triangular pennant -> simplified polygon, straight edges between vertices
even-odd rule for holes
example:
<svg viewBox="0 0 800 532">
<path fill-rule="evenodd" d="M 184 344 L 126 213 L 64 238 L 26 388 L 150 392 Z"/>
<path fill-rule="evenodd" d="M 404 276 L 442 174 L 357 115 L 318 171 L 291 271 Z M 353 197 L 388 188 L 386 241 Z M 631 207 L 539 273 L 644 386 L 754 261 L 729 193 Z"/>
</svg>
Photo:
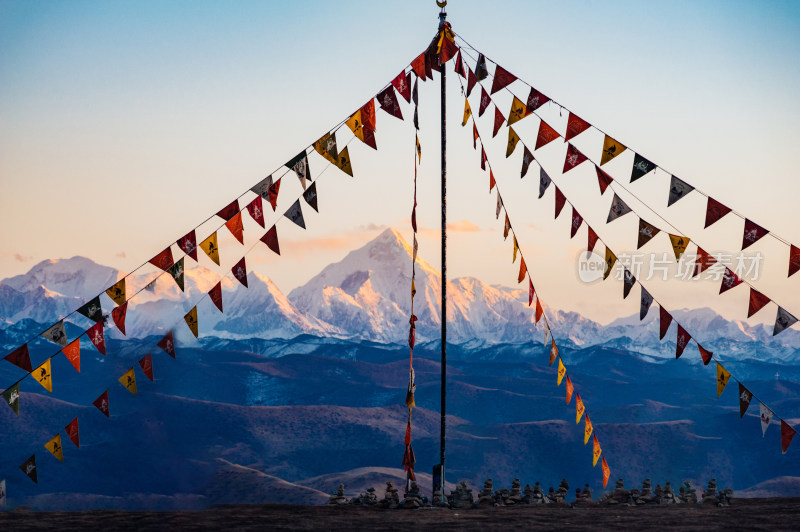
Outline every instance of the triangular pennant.
<svg viewBox="0 0 800 532">
<path fill-rule="evenodd" d="M 528 148 L 528 147 L 523 144 L 524 151 L 523 154 L 521 172 L 521 178 L 524 178 L 528 171 L 530 163 L 534 160 L 533 154 Z"/>
<path fill-rule="evenodd" d="M 221 281 L 214 285 L 208 293 L 211 300 L 221 313 L 223 311 L 222 294 L 222 290 Z"/>
<path fill-rule="evenodd" d="M 541 199 L 552 181 L 546 172 L 543 167 L 540 167 L 540 179 L 539 194 L 538 198 Z"/>
<path fill-rule="evenodd" d="M 769 231 L 748 219 L 745 219 L 743 238 L 742 245 L 742 251 L 751 245 L 765 236 Z"/>
<path fill-rule="evenodd" d="M 489 183 L 490 189 L 490 193 L 496 185 L 496 181 L 494 177 L 493 172 L 490 167 Z"/>
<path fill-rule="evenodd" d="M 312 183 L 307 190 L 303 192 L 303 197 L 307 204 L 311 206 L 318 213 L 318 201 L 317 196 L 316 183 Z M 344 155 L 346 151 L 342 151 L 342 155 Z"/>
<path fill-rule="evenodd" d="M 227 227 L 230 232 L 236 239 L 241 244 L 243 244 L 243 225 L 242 221 L 241 212 L 237 212 L 232 218 L 225 222 L 225 226 Z"/>
<path fill-rule="evenodd" d="M 623 279 L 624 283 L 623 288 L 623 299 L 627 298 L 632 288 L 636 281 L 635 276 L 629 270 L 625 269 L 624 271 L 624 275 Z"/>
<path fill-rule="evenodd" d="M 580 423 L 581 418 L 585 412 L 585 408 L 582 400 L 579 393 L 576 393 L 576 424 Z"/>
<path fill-rule="evenodd" d="M 644 319 L 646 316 L 653 301 L 653 298 L 642 285 L 641 290 L 640 315 L 640 321 Z"/>
<path fill-rule="evenodd" d="M 566 374 L 566 368 L 563 363 L 563 362 L 560 357 L 558 361 L 557 380 L 557 386 L 561 386 L 560 385 L 563 379 Z"/>
<path fill-rule="evenodd" d="M 499 189 L 497 193 L 496 210 L 496 219 L 499 219 L 499 215 L 502 209 L 503 205 L 499 191 Z"/>
<path fill-rule="evenodd" d="M 608 223 L 621 217 L 628 213 L 632 212 L 632 209 L 615 193 L 612 201 L 606 223 Z"/>
<path fill-rule="evenodd" d="M 240 208 L 237 199 L 222 209 L 216 215 L 220 217 L 225 221 L 231 220 L 234 216 L 240 212 Z"/>
<path fill-rule="evenodd" d="M 502 114 L 497 106 L 495 106 L 495 115 L 494 122 L 493 133 L 492 137 L 495 137 L 505 121 L 505 117 Z M 510 126 L 510 121 L 509 124 Z"/>
<path fill-rule="evenodd" d="M 509 157 L 514 151 L 518 142 L 520 141 L 519 137 L 512 127 L 509 126 L 508 130 L 509 130 L 508 142 L 507 147 L 506 153 L 506 157 Z"/>
<path fill-rule="evenodd" d="M 481 88 L 481 96 L 479 104 L 479 117 L 482 116 L 492 101 L 490 96 L 482 86 Z"/>
<path fill-rule="evenodd" d="M 762 431 L 762 437 L 764 437 L 767 429 L 770 424 L 772 419 L 774 415 L 773 411 L 763 403 L 759 402 L 760 406 L 760 415 Z"/>
<path fill-rule="evenodd" d="M 568 405 L 571 401 L 574 389 L 573 385 L 569 376 L 567 376 L 566 379 L 566 404 Z"/>
<path fill-rule="evenodd" d="M 329 132 L 324 135 L 313 144 L 314 149 L 324 158 L 331 163 L 336 164 L 338 157 L 338 151 L 335 132 Z M 305 180 L 300 177 L 304 191 L 305 189 Z M 392 90 L 393 95 L 393 90 L 390 86 L 388 90 Z"/>
<path fill-rule="evenodd" d="M 544 324 L 543 346 L 547 346 L 547 342 L 550 336 L 550 328 L 548 323 L 546 319 L 545 318 Z M 539 302 L 538 297 L 537 299 L 537 307 Z M 567 378 L 569 382 L 569 377 L 567 377 Z"/>
<path fill-rule="evenodd" d="M 465 104 L 462 122 L 462 127 L 466 125 L 472 113 L 468 98 L 465 98 Z"/>
<path fill-rule="evenodd" d="M 473 123 L 473 148 L 477 150 L 477 140 L 479 137 L 477 128 L 474 122 Z"/>
<path fill-rule="evenodd" d="M 574 168 L 587 160 L 587 157 L 574 146 L 570 143 L 568 146 L 565 158 L 565 161 L 562 173 L 565 173 L 570 170 Z"/>
<path fill-rule="evenodd" d="M 488 77 L 488 70 L 486 66 L 486 61 L 484 55 L 480 52 L 476 64 L 475 73 L 478 80 L 481 81 Z"/>
<path fill-rule="evenodd" d="M 126 334 L 125 323 L 127 312 L 128 303 L 127 301 L 120 306 L 113 309 L 111 313 L 112 318 L 115 325 L 120 332 L 124 335 Z"/>
<path fill-rule="evenodd" d="M 717 397 L 719 397 L 725 388 L 731 376 L 730 372 L 727 371 L 721 364 L 717 362 L 716 364 L 717 376 Z"/>
<path fill-rule="evenodd" d="M 743 384 L 739 383 L 739 390 L 740 412 L 740 418 L 742 418 L 746 412 L 748 408 L 753 396 L 751 392 L 745 388 Z"/>
<path fill-rule="evenodd" d="M 573 205 L 572 212 L 572 217 L 570 238 L 573 238 L 579 229 L 582 224 L 583 220 L 581 216 L 577 211 Z"/>
<path fill-rule="evenodd" d="M 247 206 L 246 208 L 249 214 L 254 221 L 263 228 L 265 227 L 265 222 L 263 212 L 263 206 L 262 197 L 259 195 L 254 198 Z"/>
<path fill-rule="evenodd" d="M 414 72 L 416 76 L 424 81 L 426 80 L 425 57 L 425 52 L 416 57 L 411 63 L 411 67 Z"/>
<path fill-rule="evenodd" d="M 635 154 L 632 170 L 631 178 L 630 182 L 634 182 L 645 175 L 651 171 L 655 169 L 656 165 L 650 161 L 638 154 Z"/>
<path fill-rule="evenodd" d="M 777 335 L 784 330 L 790 327 L 799 320 L 797 318 L 781 307 L 779 305 L 773 331 L 773 336 Z"/>
<path fill-rule="evenodd" d="M 92 403 L 95 407 L 107 417 L 110 417 L 109 401 L 108 390 L 106 390 Z"/>
<path fill-rule="evenodd" d="M 306 228 L 302 212 L 300 201 L 296 200 L 293 204 L 284 214 L 284 216 L 300 227 L 304 229 Z"/>
<path fill-rule="evenodd" d="M 596 437 L 596 435 L 593 435 L 593 467 L 595 467 L 602 453 L 602 451 L 599 442 Z"/>
<path fill-rule="evenodd" d="M 103 314 L 99 296 L 97 296 L 85 304 L 77 309 L 77 312 L 95 322 L 99 322 L 103 320 Z"/>
<path fill-rule="evenodd" d="M 655 236 L 660 232 L 660 229 L 640 218 L 639 225 L 638 236 L 637 249 L 639 249 L 652 239 Z"/>
<path fill-rule="evenodd" d="M 197 308 L 195 305 L 189 312 L 185 314 L 184 319 L 187 325 L 193 334 L 197 339 L 198 335 L 198 323 Z"/>
<path fill-rule="evenodd" d="M 280 255 L 280 250 L 277 232 L 276 226 L 274 225 L 259 239 L 264 243 L 274 252 L 278 255 Z"/>
<path fill-rule="evenodd" d="M 546 145 L 556 139 L 560 137 L 560 134 L 553 128 L 547 124 L 544 120 L 540 120 L 540 123 L 537 135 L 537 138 L 534 150 L 537 150 L 542 147 Z"/>
<path fill-rule="evenodd" d="M 678 235 L 669 234 L 669 236 L 672 246 L 676 260 L 680 260 L 681 255 L 685 252 L 690 242 L 689 238 L 684 236 Z"/>
<path fill-rule="evenodd" d="M 268 199 L 268 192 L 269 188 L 273 183 L 272 175 L 269 175 L 251 188 L 250 190 L 257 195 L 265 199 Z"/>
<path fill-rule="evenodd" d="M 566 197 L 561 191 L 558 186 L 555 186 L 555 219 L 557 219 L 564 206 L 566 202 Z"/>
<path fill-rule="evenodd" d="M 391 83 L 397 92 L 410 104 L 411 99 L 411 95 L 410 74 L 407 74 L 404 70 L 394 78 Z"/>
<path fill-rule="evenodd" d="M 790 253 L 788 275 L 789 277 L 796 273 L 800 270 L 800 248 L 790 244 Z"/>
<path fill-rule="evenodd" d="M 676 177 L 677 176 L 672 175 L 670 184 L 668 202 L 668 207 L 672 205 L 695 189 L 695 188 Z"/>
<path fill-rule="evenodd" d="M 80 448 L 79 426 L 78 417 L 75 417 L 65 428 L 65 432 L 72 443 L 78 448 Z"/>
<path fill-rule="evenodd" d="M 528 306 L 530 307 L 532 304 L 534 298 L 535 292 L 535 290 L 531 280 L 529 276 L 529 302 Z"/>
<path fill-rule="evenodd" d="M 25 371 L 29 373 L 32 371 L 32 367 L 27 342 L 4 357 L 4 359 L 15 365 Z"/>
<path fill-rule="evenodd" d="M 504 240 L 508 238 L 507 237 L 511 228 L 510 220 L 507 214 L 506 214 L 505 218 L 504 231 Z"/>
<path fill-rule="evenodd" d="M 584 445 L 586 445 L 593 432 L 593 426 L 591 422 L 588 414 L 586 414 L 585 417 L 584 441 Z"/>
<path fill-rule="evenodd" d="M 234 276 L 240 283 L 246 287 L 248 287 L 247 274 L 247 270 L 246 266 L 245 257 L 242 257 L 232 268 L 232 272 Z"/>
<path fill-rule="evenodd" d="M 587 223 L 588 234 L 587 253 L 587 257 L 590 256 L 597 242 L 599 237 L 591 227 Z"/>
<path fill-rule="evenodd" d="M 19 383 L 16 383 L 1 393 L 4 400 L 15 413 L 17 415 L 19 415 L 19 402 L 20 398 Z"/>
<path fill-rule="evenodd" d="M 158 268 L 165 271 L 168 268 L 173 264 L 173 257 L 172 252 L 170 246 L 148 261 Z"/>
<path fill-rule="evenodd" d="M 148 353 L 148 354 L 141 358 L 138 362 L 143 372 L 148 379 L 152 381 L 154 380 L 153 371 L 152 358 L 152 354 Z"/>
<path fill-rule="evenodd" d="M 613 179 L 611 176 L 597 166 L 595 165 L 596 172 L 601 193 L 602 196 L 610 184 L 612 183 Z"/>
<path fill-rule="evenodd" d="M 307 154 L 305 150 L 296 155 L 295 157 L 285 164 L 285 166 L 293 170 L 297 176 L 304 191 L 306 187 L 306 182 L 310 177 L 310 169 Z M 333 143 L 333 148 L 335 151 L 335 137 Z M 315 150 L 318 144 L 322 139 L 315 144 Z M 336 162 L 335 158 L 330 162 Z M 364 118 L 362 112 L 362 120 Z"/>
<path fill-rule="evenodd" d="M 721 294 L 737 286 L 743 282 L 733 271 L 726 267 L 720 287 L 719 294 Z"/>
<path fill-rule="evenodd" d="M 520 268 L 518 276 L 518 283 L 521 283 L 523 279 L 524 279 L 527 273 L 527 268 L 525 262 L 524 257 L 521 257 L 521 261 Z"/>
<path fill-rule="evenodd" d="M 504 69 L 500 65 L 496 65 L 494 77 L 491 90 L 491 95 L 506 87 L 512 83 L 517 79 L 514 75 Z"/>
<path fill-rule="evenodd" d="M 195 230 L 193 229 L 186 235 L 178 240 L 177 244 L 180 249 L 194 260 L 197 261 L 197 247 Z"/>
<path fill-rule="evenodd" d="M 481 157 L 480 163 L 481 167 L 481 170 L 486 170 L 486 166 L 487 158 L 486 154 L 485 149 L 482 144 Z"/>
<path fill-rule="evenodd" d="M 512 102 L 511 108 L 509 113 L 508 124 L 510 125 L 517 122 L 521 120 L 527 116 L 527 109 L 525 104 L 514 95 Z M 497 127 L 497 121 L 494 126 Z"/>
<path fill-rule="evenodd" d="M 673 319 L 672 315 L 662 306 L 660 308 L 660 340 L 664 340 L 663 339 Z"/>
<path fill-rule="evenodd" d="M 374 132 L 366 127 L 364 127 L 362 116 L 362 111 L 358 110 L 346 121 L 346 125 L 351 129 L 356 137 L 360 140 L 374 149 L 378 149 L 375 141 Z"/>
<path fill-rule="evenodd" d="M 476 76 L 473 71 L 468 69 L 467 76 L 467 89 L 466 94 L 468 98 L 472 91 L 478 80 Z"/>
<path fill-rule="evenodd" d="M 24 462 L 19 467 L 31 480 L 38 484 L 38 474 L 36 465 L 35 454 L 34 454 Z"/>
<path fill-rule="evenodd" d="M 44 446 L 55 458 L 62 462 L 64 461 L 63 455 L 63 451 L 60 432 L 54 436 L 51 440 L 47 442 Z"/>
<path fill-rule="evenodd" d="M 168 354 L 171 358 L 176 358 L 176 353 L 174 339 L 174 335 L 171 329 L 156 345 Z"/>
<path fill-rule="evenodd" d="M 551 341 L 550 356 L 549 361 L 549 365 L 552 366 L 555 361 L 558 357 L 558 352 L 559 354 L 558 348 L 555 342 L 554 337 Z"/>
<path fill-rule="evenodd" d="M 697 253 L 695 261 L 695 267 L 693 276 L 697 276 L 717 262 L 715 258 L 698 246 Z"/>
<path fill-rule="evenodd" d="M 541 301 L 538 297 L 537 299 L 535 315 L 535 322 L 537 325 L 543 315 L 543 308 L 541 304 Z"/>
<path fill-rule="evenodd" d="M 106 356 L 106 344 L 104 336 L 104 322 L 99 322 L 87 330 L 86 333 L 87 336 L 95 347 L 102 355 Z"/>
<path fill-rule="evenodd" d="M 390 115 L 402 120 L 403 118 L 399 102 L 396 96 L 394 86 L 389 86 L 377 95 L 376 98 L 381 108 Z"/>
<path fill-rule="evenodd" d="M 757 291 L 751 287 L 750 292 L 748 310 L 748 318 L 755 314 L 767 304 L 771 301 L 770 298 L 761 293 Z"/>
<path fill-rule="evenodd" d="M 48 392 L 52 393 L 52 383 L 51 362 L 49 358 L 45 362 L 33 370 L 31 374 Z"/>
<path fill-rule="evenodd" d="M 566 132 L 565 141 L 569 141 L 578 135 L 583 132 L 591 126 L 590 124 L 570 111 L 568 118 L 567 128 Z"/>
<path fill-rule="evenodd" d="M 126 281 L 124 277 L 123 278 L 106 290 L 106 294 L 118 305 L 122 305 L 126 300 Z"/>
<path fill-rule="evenodd" d="M 185 279 L 184 272 L 185 274 L 184 265 L 184 258 L 183 257 L 168 269 L 169 272 L 172 277 L 182 292 L 185 288 L 184 277 Z"/>
<path fill-rule="evenodd" d="M 68 343 L 63 320 L 60 321 L 48 328 L 47 330 L 40 334 L 40 336 L 63 347 L 65 347 Z"/>
<path fill-rule="evenodd" d="M 603 476 L 603 487 L 605 488 L 607 485 L 608 481 L 610 477 L 610 470 L 605 458 L 606 457 L 602 457 L 601 459 Z"/>
<path fill-rule="evenodd" d="M 134 369 L 132 366 L 128 371 L 123 374 L 118 380 L 126 389 L 134 395 L 137 395 L 137 389 Z"/>
<path fill-rule="evenodd" d="M 466 74 L 461 53 L 461 50 L 459 50 L 456 57 L 454 69 L 455 73 L 461 77 L 466 79 Z"/>
<path fill-rule="evenodd" d="M 80 362 L 80 338 L 78 338 L 61 350 L 65 356 L 77 371 L 80 372 L 81 365 Z"/>
<path fill-rule="evenodd" d="M 605 268 L 603 278 L 603 280 L 607 279 L 611 272 L 617 260 L 616 255 L 609 249 L 611 248 L 606 247 L 605 258 Z"/>
<path fill-rule="evenodd" d="M 219 266 L 220 264 L 219 250 L 217 240 L 217 233 L 216 231 L 210 235 L 210 236 L 200 243 L 200 247 L 213 262 Z"/>
<path fill-rule="evenodd" d="M 528 114 L 533 112 L 540 107 L 551 100 L 546 96 L 537 90 L 532 87 L 531 88 L 526 104 L 526 110 Z"/>
<path fill-rule="evenodd" d="M 416 135 L 415 138 L 415 142 L 417 157 L 417 164 L 421 164 L 421 146 L 418 135 Z"/>
<path fill-rule="evenodd" d="M 607 135 L 605 135 L 600 165 L 603 165 L 627 149 L 626 147 L 614 139 Z"/>
<path fill-rule="evenodd" d="M 707 228 L 718 221 L 720 219 L 727 214 L 731 212 L 731 209 L 713 198 L 709 196 L 707 202 L 707 208 L 704 228 Z"/>
<path fill-rule="evenodd" d="M 690 335 L 679 323 L 678 326 L 676 341 L 676 359 L 680 357 L 691 339 Z"/>
<path fill-rule="evenodd" d="M 789 447 L 792 440 L 796 433 L 795 429 L 790 426 L 783 420 L 781 420 L 781 443 L 782 453 L 785 454 Z"/>
<path fill-rule="evenodd" d="M 269 189 L 268 193 L 269 199 L 270 204 L 274 212 L 276 210 L 278 197 L 281 183 L 280 179 L 274 183 Z"/>
</svg>

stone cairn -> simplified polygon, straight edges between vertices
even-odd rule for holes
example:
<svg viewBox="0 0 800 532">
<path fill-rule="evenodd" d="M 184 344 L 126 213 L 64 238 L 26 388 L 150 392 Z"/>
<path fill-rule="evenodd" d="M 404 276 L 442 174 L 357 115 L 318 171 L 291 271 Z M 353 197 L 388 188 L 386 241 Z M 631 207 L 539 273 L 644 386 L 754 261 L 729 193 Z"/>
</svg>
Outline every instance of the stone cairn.
<svg viewBox="0 0 800 532">
<path fill-rule="evenodd" d="M 495 501 L 493 489 L 493 480 L 489 477 L 484 483 L 483 489 L 479 492 L 478 497 L 478 506 L 493 506 Z"/>
<path fill-rule="evenodd" d="M 521 489 L 521 484 L 519 479 L 515 478 L 512 483 L 511 489 L 509 494 L 507 498 L 505 498 L 505 505 L 514 505 L 522 502 L 523 499 Z"/>
<path fill-rule="evenodd" d="M 656 498 L 651 489 L 651 480 L 647 477 L 643 482 L 641 491 L 638 491 L 635 496 L 632 489 L 632 498 L 635 504 L 639 505 L 648 504 L 655 504 L 658 502 Z"/>
<path fill-rule="evenodd" d="M 582 492 L 579 488 L 576 488 L 576 498 L 574 504 L 581 505 L 588 505 L 595 504 L 592 500 L 592 491 L 588 484 L 586 484 Z"/>
<path fill-rule="evenodd" d="M 707 488 L 702 495 L 702 501 L 704 505 L 709 504 L 715 504 L 718 506 L 729 506 L 731 498 L 733 497 L 733 490 L 729 489 L 721 490 L 717 490 L 716 478 L 712 478 L 709 482 Z"/>
<path fill-rule="evenodd" d="M 438 485 L 434 490 L 432 494 L 432 507 L 439 507 L 448 508 L 449 506 L 447 501 L 443 495 L 442 491 Z"/>
<path fill-rule="evenodd" d="M 569 487 L 568 483 L 565 478 L 561 480 L 558 490 L 557 489 L 554 493 L 550 487 L 551 492 L 552 502 L 560 504 L 566 504 L 566 498 L 568 493 Z"/>
<path fill-rule="evenodd" d="M 366 491 L 362 493 L 357 497 L 351 500 L 351 504 L 355 505 L 366 506 L 374 506 L 378 504 L 378 498 L 374 487 L 369 487 Z"/>
<path fill-rule="evenodd" d="M 619 478 L 616 482 L 614 491 L 605 495 L 601 500 L 600 503 L 606 505 L 628 504 L 632 502 L 631 495 L 629 491 L 624 488 L 624 482 L 622 478 Z"/>
<path fill-rule="evenodd" d="M 690 481 L 685 481 L 679 489 L 678 497 L 683 503 L 690 504 L 697 504 L 698 500 L 696 492 L 692 485 Z"/>
<path fill-rule="evenodd" d="M 472 492 L 468 487 L 466 481 L 462 481 L 457 484 L 455 489 L 448 498 L 450 507 L 454 509 L 466 509 L 472 507 L 474 500 Z"/>
<path fill-rule="evenodd" d="M 386 485 L 384 498 L 378 502 L 378 506 L 382 508 L 386 508 L 393 509 L 399 507 L 399 494 L 397 489 L 393 485 L 392 481 L 387 481 Z"/>
<path fill-rule="evenodd" d="M 403 508 L 408 509 L 415 509 L 420 507 L 423 505 L 424 501 L 420 494 L 419 488 L 416 482 L 412 481 L 408 492 L 405 493 L 404 497 Z"/>
<path fill-rule="evenodd" d="M 329 496 L 329 500 L 328 505 L 335 506 L 343 505 L 348 504 L 348 501 L 344 494 L 344 486 L 341 482 L 337 489 L 334 493 Z"/>
</svg>

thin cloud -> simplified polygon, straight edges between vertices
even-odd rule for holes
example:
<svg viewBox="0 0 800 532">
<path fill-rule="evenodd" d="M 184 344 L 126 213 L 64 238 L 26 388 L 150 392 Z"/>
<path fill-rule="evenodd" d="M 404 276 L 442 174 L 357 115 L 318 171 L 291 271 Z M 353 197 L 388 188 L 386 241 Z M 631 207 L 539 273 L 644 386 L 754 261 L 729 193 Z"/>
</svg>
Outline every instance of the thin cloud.
<svg viewBox="0 0 800 532">
<path fill-rule="evenodd" d="M 32 260 L 33 256 L 24 256 L 18 253 L 14 253 L 14 259 L 19 262 L 26 262 Z"/>
<path fill-rule="evenodd" d="M 125 252 L 123 251 L 120 252 L 115 255 L 115 256 L 119 258 L 126 258 L 127 256 Z"/>
<path fill-rule="evenodd" d="M 459 221 L 451 222 L 447 223 L 447 229 L 451 231 L 458 232 L 477 232 L 481 231 L 481 228 L 468 220 L 464 219 Z"/>
</svg>

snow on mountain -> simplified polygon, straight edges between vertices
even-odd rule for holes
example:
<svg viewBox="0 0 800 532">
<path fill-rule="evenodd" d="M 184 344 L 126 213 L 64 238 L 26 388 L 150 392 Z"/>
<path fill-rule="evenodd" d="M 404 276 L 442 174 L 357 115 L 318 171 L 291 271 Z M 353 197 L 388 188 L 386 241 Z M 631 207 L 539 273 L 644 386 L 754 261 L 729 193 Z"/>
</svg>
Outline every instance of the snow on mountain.
<svg viewBox="0 0 800 532">
<path fill-rule="evenodd" d="M 48 290 L 71 298 L 82 298 L 91 297 L 115 283 L 121 276 L 118 270 L 105 266 L 100 265 L 85 257 L 76 256 L 68 259 L 41 261 L 25 274 L 5 279 L 1 283 L 21 292 L 29 292 L 43 285 Z"/>
</svg>

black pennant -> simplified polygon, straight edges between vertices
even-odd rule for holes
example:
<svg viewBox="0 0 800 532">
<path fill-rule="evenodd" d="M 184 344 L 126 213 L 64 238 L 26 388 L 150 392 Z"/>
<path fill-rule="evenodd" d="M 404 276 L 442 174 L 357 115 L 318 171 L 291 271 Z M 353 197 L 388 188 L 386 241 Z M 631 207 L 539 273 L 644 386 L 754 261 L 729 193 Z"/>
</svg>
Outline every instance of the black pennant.
<svg viewBox="0 0 800 532">
<path fill-rule="evenodd" d="M 97 296 L 91 300 L 77 310 L 79 313 L 95 322 L 99 322 L 103 320 L 102 308 L 100 302 L 99 296 Z"/>
<path fill-rule="evenodd" d="M 308 204 L 317 212 L 319 212 L 318 209 L 317 199 L 316 182 L 315 182 L 303 193 L 303 197 Z"/>
</svg>

